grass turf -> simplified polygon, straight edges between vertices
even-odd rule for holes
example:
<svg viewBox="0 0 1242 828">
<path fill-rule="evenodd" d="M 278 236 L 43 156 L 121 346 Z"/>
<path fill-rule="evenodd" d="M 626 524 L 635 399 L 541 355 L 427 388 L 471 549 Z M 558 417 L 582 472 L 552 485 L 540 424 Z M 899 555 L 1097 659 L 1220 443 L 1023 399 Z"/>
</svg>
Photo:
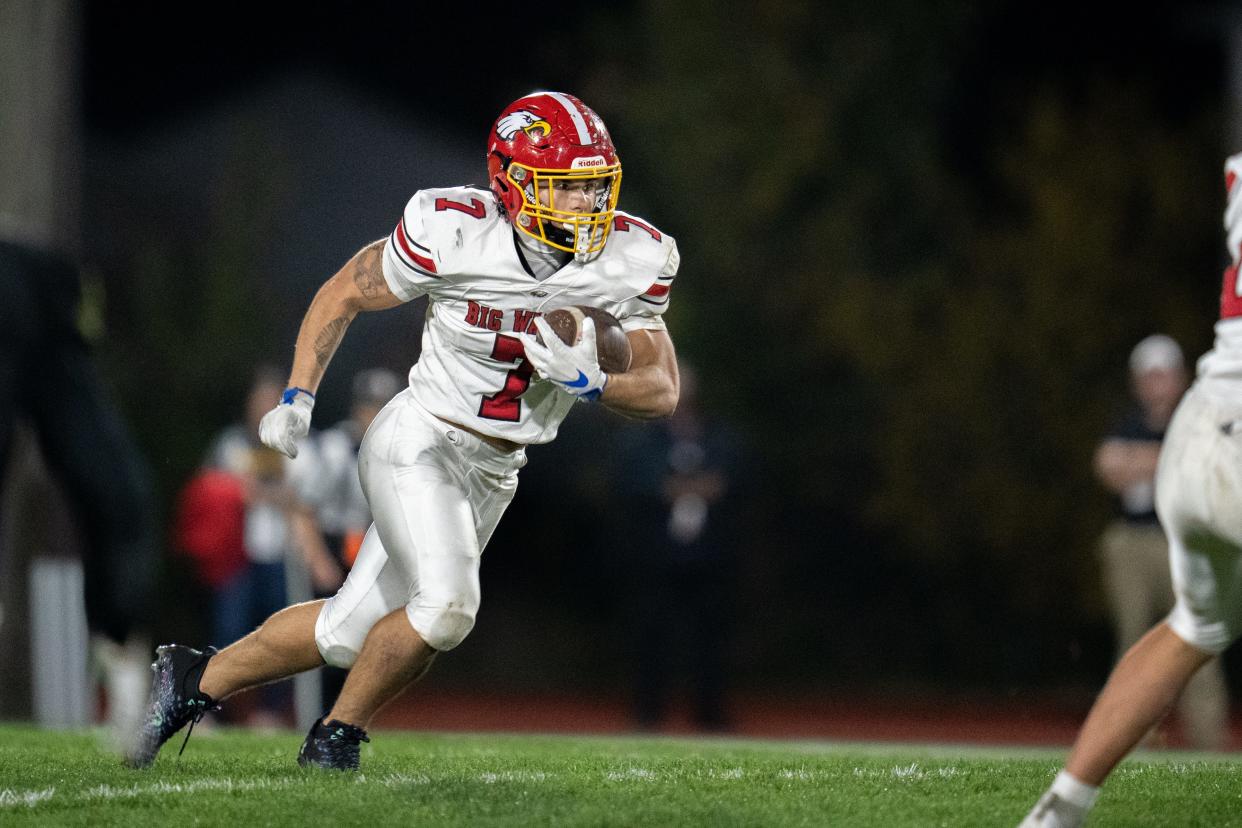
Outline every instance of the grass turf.
<svg viewBox="0 0 1242 828">
<path fill-rule="evenodd" d="M 0 825 L 226 825 L 645 826 L 996 826 L 1015 825 L 1061 765 L 1063 751 L 639 737 L 597 737 L 379 732 L 363 750 L 363 774 L 347 775 L 301 771 L 294 762 L 299 734 L 260 735 L 226 729 L 195 736 L 178 762 L 179 733 L 149 771 L 128 771 L 103 745 L 101 732 L 49 732 L 7 724 L 0 727 Z M 1091 826 L 1242 825 L 1242 762 L 1199 754 L 1144 754 L 1117 769 L 1092 817 Z"/>
</svg>

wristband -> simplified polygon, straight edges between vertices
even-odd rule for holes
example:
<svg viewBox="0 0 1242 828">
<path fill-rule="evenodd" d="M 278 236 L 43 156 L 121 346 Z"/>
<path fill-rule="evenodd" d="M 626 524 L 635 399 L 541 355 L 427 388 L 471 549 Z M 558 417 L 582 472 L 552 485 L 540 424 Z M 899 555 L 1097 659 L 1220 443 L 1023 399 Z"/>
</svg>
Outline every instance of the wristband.
<svg viewBox="0 0 1242 828">
<path fill-rule="evenodd" d="M 313 393 L 305 389 L 298 387 L 290 387 L 283 392 L 281 398 L 281 404 L 292 404 L 299 393 L 308 395 L 313 404 L 315 397 Z"/>
<path fill-rule="evenodd" d="M 601 384 L 598 388 L 580 395 L 579 399 L 589 402 L 595 402 L 602 394 L 607 384 L 609 375 L 601 371 Z"/>
</svg>

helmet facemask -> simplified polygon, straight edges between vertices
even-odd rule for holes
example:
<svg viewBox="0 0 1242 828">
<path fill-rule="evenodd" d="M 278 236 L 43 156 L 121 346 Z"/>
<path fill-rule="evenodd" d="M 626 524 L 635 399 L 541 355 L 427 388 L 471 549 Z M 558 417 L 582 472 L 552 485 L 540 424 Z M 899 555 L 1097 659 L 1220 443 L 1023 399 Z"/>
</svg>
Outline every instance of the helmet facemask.
<svg viewBox="0 0 1242 828">
<path fill-rule="evenodd" d="M 580 261 L 592 258 L 604 248 L 612 225 L 621 179 L 620 163 L 584 165 L 576 169 L 540 169 L 513 162 L 505 170 L 505 178 L 522 196 L 522 202 L 513 223 L 519 230 L 553 248 L 572 253 Z M 575 163 L 596 160 L 579 158 Z"/>
</svg>

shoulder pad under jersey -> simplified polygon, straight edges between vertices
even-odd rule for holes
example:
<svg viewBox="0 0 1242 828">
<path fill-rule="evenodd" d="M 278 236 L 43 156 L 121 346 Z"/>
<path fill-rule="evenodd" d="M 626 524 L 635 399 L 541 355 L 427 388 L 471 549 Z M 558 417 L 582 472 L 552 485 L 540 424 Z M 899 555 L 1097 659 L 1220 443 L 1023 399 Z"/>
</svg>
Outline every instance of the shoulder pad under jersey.
<svg viewBox="0 0 1242 828">
<path fill-rule="evenodd" d="M 603 263 L 606 273 L 625 294 L 617 299 L 643 298 L 656 300 L 657 305 L 666 303 L 668 291 L 679 267 L 680 259 L 675 239 L 641 218 L 619 211 L 615 214 L 613 228 L 603 255 L 607 259 Z"/>
<path fill-rule="evenodd" d="M 486 244 L 496 244 L 495 233 L 497 229 L 507 229 L 507 224 L 499 212 L 494 196 L 487 190 L 475 187 L 461 186 L 457 187 L 424 189 L 418 192 L 407 209 L 407 223 L 412 223 L 409 213 L 416 207 L 422 236 L 421 242 L 430 253 L 438 276 L 451 280 L 454 275 L 462 271 L 464 262 L 476 262 Z"/>
</svg>

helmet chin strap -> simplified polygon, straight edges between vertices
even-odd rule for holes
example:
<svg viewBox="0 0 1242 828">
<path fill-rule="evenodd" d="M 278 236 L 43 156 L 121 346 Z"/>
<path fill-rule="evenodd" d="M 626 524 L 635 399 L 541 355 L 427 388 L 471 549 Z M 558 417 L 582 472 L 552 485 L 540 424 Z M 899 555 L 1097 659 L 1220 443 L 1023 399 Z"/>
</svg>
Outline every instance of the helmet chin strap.
<svg viewBox="0 0 1242 828">
<path fill-rule="evenodd" d="M 579 262 L 586 262 L 600 252 L 598 250 L 594 255 L 589 252 L 591 245 L 593 230 L 592 225 L 579 225 L 574 236 L 574 258 Z"/>
<path fill-rule="evenodd" d="M 573 248 L 573 258 L 580 263 L 589 261 L 597 256 L 600 251 L 590 252 L 593 231 L 591 225 L 580 225 L 572 231 L 545 221 L 544 225 L 547 236 L 552 240 L 564 246 Z"/>
</svg>

